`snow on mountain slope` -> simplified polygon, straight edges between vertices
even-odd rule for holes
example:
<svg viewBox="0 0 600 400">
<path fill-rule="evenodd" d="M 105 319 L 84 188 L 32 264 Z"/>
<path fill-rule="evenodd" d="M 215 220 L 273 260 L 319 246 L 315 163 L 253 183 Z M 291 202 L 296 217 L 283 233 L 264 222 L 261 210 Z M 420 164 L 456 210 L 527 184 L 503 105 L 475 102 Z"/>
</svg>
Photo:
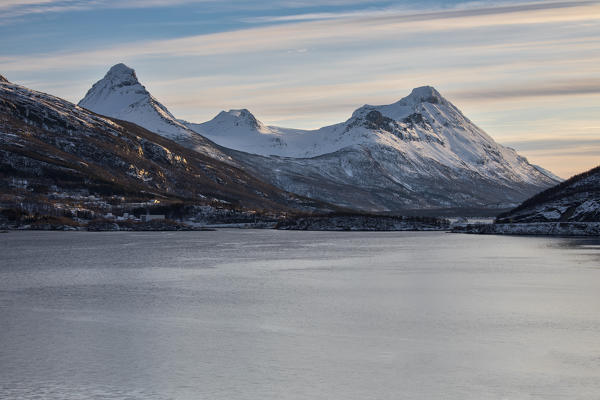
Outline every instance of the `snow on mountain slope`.
<svg viewBox="0 0 600 400">
<path fill-rule="evenodd" d="M 98 114 L 134 123 L 160 135 L 205 154 L 224 161 L 229 159 L 219 151 L 208 141 L 182 124 L 169 112 L 167 108 L 154 98 L 138 80 L 135 71 L 121 63 L 113 66 L 102 79 L 95 83 L 78 105 Z"/>
<path fill-rule="evenodd" d="M 366 105 L 356 110 L 346 122 L 325 127 L 311 131 L 295 130 L 264 125 L 247 110 L 233 110 L 221 113 L 212 120 L 202 124 L 184 123 L 193 130 L 223 146 L 237 150 L 266 156 L 273 155 L 298 158 L 308 158 L 335 152 L 346 147 L 357 146 L 376 146 L 398 151 L 416 168 L 420 168 L 431 160 L 454 169 L 467 169 L 492 178 L 498 177 L 541 185 L 554 183 L 556 177 L 530 164 L 513 150 L 500 145 L 463 115 L 456 107 L 445 99 L 432 87 L 427 86 L 414 89 L 410 95 L 391 105 L 376 106 Z"/>
<path fill-rule="evenodd" d="M 279 155 L 288 154 L 286 151 L 288 141 L 293 140 L 293 137 L 300 137 L 307 132 L 305 131 L 266 126 L 255 118 L 252 113 L 246 109 L 223 111 L 210 121 L 198 124 L 180 120 L 182 124 L 222 146 L 256 154 L 275 154 Z"/>
<path fill-rule="evenodd" d="M 377 106 L 365 105 L 356 110 L 347 121 L 315 130 L 299 130 L 264 125 L 245 109 L 224 111 L 208 122 L 196 124 L 176 119 L 139 84 L 132 69 L 117 64 L 101 82 L 96 83 L 80 104 L 99 113 L 134 122 L 183 144 L 191 138 L 207 138 L 221 146 L 220 157 L 285 190 L 346 207 L 372 211 L 395 211 L 412 208 L 512 208 L 528 197 L 557 183 L 556 176 L 532 165 L 512 149 L 500 145 L 467 118 L 434 88 L 427 86 L 414 89 L 408 96 L 393 104 Z"/>
<path fill-rule="evenodd" d="M 514 206 L 527 197 L 559 182 L 555 176 L 531 164 L 512 149 L 500 145 L 463 115 L 457 108 L 439 94 L 433 87 L 415 88 L 410 95 L 391 105 L 376 106 L 366 105 L 356 110 L 346 122 L 311 131 L 290 130 L 266 126 L 257 121 L 254 125 L 238 123 L 234 129 L 224 123 L 218 123 L 218 129 L 207 129 L 217 126 L 214 120 L 191 127 L 220 144 L 263 156 L 228 153 L 242 162 L 255 174 L 286 190 L 344 206 L 369 210 L 384 211 L 411 208 L 505 208 Z M 246 115 L 245 121 L 256 121 L 255 117 Z"/>
<path fill-rule="evenodd" d="M 339 135 L 345 124 L 338 124 L 321 128 L 316 130 L 306 130 L 269 126 L 256 119 L 252 113 L 246 109 L 223 111 L 210 121 L 198 124 L 180 120 L 187 127 L 220 145 L 225 147 L 249 153 L 267 156 L 276 156 L 300 158 L 312 157 L 336 151 L 343 147 L 353 145 L 360 141 L 360 135 Z"/>
</svg>

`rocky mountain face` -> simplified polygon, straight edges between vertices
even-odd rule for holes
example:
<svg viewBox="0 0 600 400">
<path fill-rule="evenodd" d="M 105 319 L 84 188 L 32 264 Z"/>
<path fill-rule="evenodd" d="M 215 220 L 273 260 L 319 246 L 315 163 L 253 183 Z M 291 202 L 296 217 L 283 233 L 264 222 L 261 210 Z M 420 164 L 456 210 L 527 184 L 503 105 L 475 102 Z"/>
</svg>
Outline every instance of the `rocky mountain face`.
<svg viewBox="0 0 600 400">
<path fill-rule="evenodd" d="M 600 166 L 575 176 L 530 198 L 514 209 L 499 216 L 496 221 L 498 224 L 517 223 L 567 222 L 600 222 Z"/>
<path fill-rule="evenodd" d="M 70 207 L 74 209 L 84 209 L 83 201 L 96 201 L 96 206 L 110 209 L 110 202 L 149 203 L 188 202 L 194 204 L 219 204 L 242 209 L 281 211 L 312 210 L 322 205 L 282 191 L 229 164 L 190 149 L 132 123 L 101 116 L 59 98 L 7 82 L 0 82 L 0 201 L 4 205 L 44 204 L 48 207 Z"/>
<path fill-rule="evenodd" d="M 247 110 L 233 110 L 222 112 L 210 121 L 199 124 L 176 120 L 178 124 L 222 146 L 220 150 L 223 159 L 287 191 L 341 206 L 366 211 L 398 211 L 410 209 L 471 208 L 503 209 L 513 207 L 532 195 L 559 182 L 555 176 L 531 164 L 512 149 L 500 145 L 463 115 L 459 110 L 432 87 L 415 88 L 410 95 L 393 104 L 380 106 L 366 105 L 357 109 L 347 121 L 311 131 L 267 126 L 259 121 Z M 96 112 L 135 121 L 160 134 L 162 129 L 146 117 L 146 109 L 131 101 L 118 84 L 108 84 L 110 73 L 96 85 L 103 90 L 92 89 L 79 104 Z M 112 104 L 127 104 L 127 112 L 116 111 Z M 172 136 L 185 146 L 188 139 Z M 164 114 L 173 119 L 163 106 Z M 135 80 L 134 86 L 143 87 Z M 152 98 L 146 91 L 145 98 Z M 107 93 L 100 96 L 96 92 Z"/>
</svg>

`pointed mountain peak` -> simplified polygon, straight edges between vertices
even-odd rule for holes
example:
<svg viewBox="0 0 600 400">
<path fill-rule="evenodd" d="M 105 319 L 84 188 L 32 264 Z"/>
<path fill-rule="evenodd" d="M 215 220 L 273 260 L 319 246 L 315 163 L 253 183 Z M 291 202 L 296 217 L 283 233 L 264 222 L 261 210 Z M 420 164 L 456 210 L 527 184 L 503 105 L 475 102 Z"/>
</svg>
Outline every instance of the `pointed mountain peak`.
<svg viewBox="0 0 600 400">
<path fill-rule="evenodd" d="M 0 75 L 0 82 L 5 83 L 11 83 L 2 75 Z"/>
<path fill-rule="evenodd" d="M 131 105 L 143 101 L 151 102 L 151 96 L 138 80 L 135 71 L 121 62 L 111 67 L 104 77 L 95 83 L 88 91 L 85 96 L 78 104 L 78 105 L 89 109 L 100 114 L 116 117 L 119 112 L 124 110 Z"/>
<path fill-rule="evenodd" d="M 236 117 L 245 118 L 249 116 L 253 117 L 253 114 L 247 109 L 231 109 L 226 113 L 228 114 Z"/>
<path fill-rule="evenodd" d="M 175 119 L 168 109 L 152 96 L 138 80 L 135 71 L 124 64 L 120 63 L 110 68 L 104 77 L 93 85 L 78 105 L 99 114 L 135 123 L 151 131 L 170 138 L 189 137 L 190 132 L 187 128 Z"/>
<path fill-rule="evenodd" d="M 121 86 L 134 85 L 139 83 L 134 69 L 131 68 L 122 63 L 120 63 L 111 67 L 103 79 L 109 81 L 114 85 Z"/>
<path fill-rule="evenodd" d="M 368 113 L 375 110 L 386 116 L 398 121 L 401 120 L 418 111 L 424 103 L 446 106 L 460 112 L 432 86 L 422 86 L 413 89 L 409 95 L 392 104 L 382 105 L 377 106 L 366 104 L 354 111 L 351 118 L 363 117 Z"/>
<path fill-rule="evenodd" d="M 221 111 L 212 121 L 221 124 L 231 124 L 235 126 L 244 126 L 249 127 L 256 130 L 262 128 L 262 123 L 256 119 L 252 113 L 246 109 L 232 109 L 228 111 Z"/>
<path fill-rule="evenodd" d="M 438 104 L 446 102 L 442 95 L 432 86 L 423 86 L 412 89 L 410 95 L 401 100 L 411 100 L 412 102 L 419 103 L 428 102 L 426 103 Z"/>
</svg>

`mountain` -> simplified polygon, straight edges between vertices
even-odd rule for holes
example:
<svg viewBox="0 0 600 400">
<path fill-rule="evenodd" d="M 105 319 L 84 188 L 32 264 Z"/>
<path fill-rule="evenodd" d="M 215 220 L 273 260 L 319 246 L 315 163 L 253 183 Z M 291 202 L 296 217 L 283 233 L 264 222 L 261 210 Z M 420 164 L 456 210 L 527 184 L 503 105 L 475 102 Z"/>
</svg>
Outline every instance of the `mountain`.
<svg viewBox="0 0 600 400">
<path fill-rule="evenodd" d="M 238 168 L 187 148 L 132 123 L 101 116 L 62 99 L 2 80 L 0 87 L 0 208 L 26 208 L 80 211 L 92 207 L 96 210 L 110 210 L 112 206 L 124 203 L 138 204 L 184 202 L 200 205 L 215 204 L 249 210 L 283 211 L 314 210 L 319 204 L 282 191 L 251 176 Z"/>
<path fill-rule="evenodd" d="M 496 222 L 500 224 L 511 223 L 565 222 L 600 222 L 600 166 L 569 179 L 528 199 L 516 208 L 506 213 L 499 215 Z"/>
<path fill-rule="evenodd" d="M 233 158 L 241 162 L 249 172 L 286 190 L 346 207 L 364 210 L 393 211 L 412 209 L 439 208 L 501 209 L 513 207 L 527 197 L 559 182 L 558 178 L 545 170 L 531 164 L 512 149 L 500 145 L 474 124 L 432 87 L 421 87 L 413 90 L 410 95 L 391 105 L 377 106 L 366 105 L 356 110 L 346 122 L 311 131 L 292 130 L 265 126 L 245 110 L 243 120 L 233 111 L 223 118 L 224 113 L 204 124 L 186 125 L 219 144 L 236 148 L 239 152 L 226 151 Z M 245 154 L 240 151 L 249 151 L 256 154 Z"/>
<path fill-rule="evenodd" d="M 93 85 L 83 99 L 79 101 L 78 105 L 98 114 L 134 123 L 151 131 L 209 156 L 225 161 L 227 157 L 220 152 L 214 145 L 181 123 L 156 99 L 140 83 L 134 70 L 121 63 L 110 68 L 104 77 Z"/>
<path fill-rule="evenodd" d="M 366 105 L 357 109 L 347 121 L 315 130 L 300 130 L 264 125 L 246 109 L 220 112 L 212 121 L 198 124 L 177 120 L 161 105 L 164 113 L 191 137 L 193 132 L 219 145 L 221 159 L 243 168 L 251 174 L 287 191 L 345 207 L 368 211 L 397 211 L 410 209 L 479 208 L 495 210 L 513 207 L 528 197 L 557 183 L 556 177 L 531 164 L 512 149 L 500 145 L 463 115 L 459 110 L 432 87 L 424 86 L 413 90 L 408 96 L 393 104 L 380 106 Z M 79 104 L 96 112 L 141 123 L 147 128 L 161 134 L 161 128 L 146 120 L 146 107 L 140 107 L 119 85 L 113 85 L 110 70 L 106 77 L 94 86 Z M 173 139 L 187 146 L 188 138 L 174 135 Z M 128 104 L 124 114 L 112 104 Z M 143 98 L 160 104 L 144 89 Z M 136 80 L 133 86 L 144 88 Z"/>
<path fill-rule="evenodd" d="M 247 109 L 223 111 L 211 120 L 203 123 L 192 123 L 182 120 L 178 120 L 185 126 L 218 144 L 224 147 L 250 153 L 268 156 L 273 155 L 292 157 L 309 157 L 315 155 L 310 147 L 316 146 L 320 137 L 316 131 L 310 131 L 272 126 L 267 126 L 260 121 Z"/>
</svg>

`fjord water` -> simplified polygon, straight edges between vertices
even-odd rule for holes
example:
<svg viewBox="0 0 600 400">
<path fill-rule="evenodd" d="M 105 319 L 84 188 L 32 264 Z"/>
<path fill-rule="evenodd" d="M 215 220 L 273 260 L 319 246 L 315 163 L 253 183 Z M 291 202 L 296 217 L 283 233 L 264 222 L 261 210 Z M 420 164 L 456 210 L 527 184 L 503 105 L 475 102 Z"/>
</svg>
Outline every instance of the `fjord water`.
<svg viewBox="0 0 600 400">
<path fill-rule="evenodd" d="M 15 399 L 524 399 L 600 399 L 600 240 L 529 237 L 475 236 L 441 233 L 286 232 L 266 230 L 225 230 L 213 232 L 101 233 L 12 232 L 0 235 L 0 397 Z"/>
</svg>

